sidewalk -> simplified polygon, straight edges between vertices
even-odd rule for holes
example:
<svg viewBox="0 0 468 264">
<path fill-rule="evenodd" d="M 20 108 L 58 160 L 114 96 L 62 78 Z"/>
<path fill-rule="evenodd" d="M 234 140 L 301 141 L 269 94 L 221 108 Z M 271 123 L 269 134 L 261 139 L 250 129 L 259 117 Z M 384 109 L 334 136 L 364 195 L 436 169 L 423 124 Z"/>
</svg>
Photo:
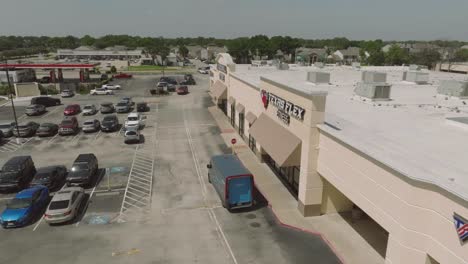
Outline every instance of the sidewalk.
<svg viewBox="0 0 468 264">
<path fill-rule="evenodd" d="M 324 241 L 328 243 L 331 248 L 341 260 L 344 263 L 350 264 L 355 263 L 365 263 L 380 264 L 384 263 L 384 257 L 375 250 L 360 234 L 354 230 L 358 228 L 355 225 L 350 224 L 350 220 L 339 214 L 332 214 L 314 217 L 303 217 L 297 208 L 297 201 L 289 192 L 277 177 L 266 164 L 261 163 L 245 142 L 232 127 L 224 113 L 215 106 L 208 108 L 220 129 L 222 138 L 227 146 L 231 146 L 231 139 L 235 138 L 237 142 L 234 147 L 234 151 L 247 169 L 253 174 L 257 188 L 267 200 L 272 210 L 278 219 L 283 225 L 321 236 Z M 360 223 L 358 229 L 362 227 L 362 223 Z M 379 245 L 379 247 L 386 247 L 386 245 Z"/>
</svg>

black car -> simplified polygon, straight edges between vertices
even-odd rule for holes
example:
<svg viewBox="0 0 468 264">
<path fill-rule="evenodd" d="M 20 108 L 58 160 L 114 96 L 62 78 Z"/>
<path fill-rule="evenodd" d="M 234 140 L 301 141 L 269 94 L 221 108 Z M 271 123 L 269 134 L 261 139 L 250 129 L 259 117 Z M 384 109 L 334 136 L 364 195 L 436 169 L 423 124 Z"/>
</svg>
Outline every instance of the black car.
<svg viewBox="0 0 468 264">
<path fill-rule="evenodd" d="M 61 104 L 61 100 L 59 99 L 45 96 L 41 96 L 39 97 L 33 97 L 31 100 L 31 105 L 39 104 L 47 107 L 59 105 Z"/>
<path fill-rule="evenodd" d="M 116 115 L 114 113 L 113 115 L 109 115 L 104 117 L 101 123 L 101 131 L 106 132 L 110 132 L 117 131 L 119 128 L 119 121 Z"/>
<path fill-rule="evenodd" d="M 40 137 L 46 137 L 53 136 L 58 133 L 59 127 L 57 124 L 49 123 L 44 123 L 40 125 L 36 132 L 36 135 Z"/>
<path fill-rule="evenodd" d="M 149 111 L 149 107 L 147 103 L 145 102 L 139 102 L 141 103 L 137 103 L 137 112 L 144 112 Z"/>
<path fill-rule="evenodd" d="M 66 178 L 66 182 L 68 186 L 73 185 L 81 185 L 79 186 L 89 185 L 92 181 L 93 177 L 98 174 L 98 163 L 97 159 L 95 155 L 91 153 L 87 154 L 80 154 L 75 160 L 71 168 L 71 169 Z"/>
<path fill-rule="evenodd" d="M 4 164 L 0 173 L 0 190 L 7 191 L 12 190 L 16 190 L 21 189 L 27 187 L 35 174 L 36 170 L 34 163 L 32 160 L 31 156 L 17 156 L 10 159 Z"/>
<path fill-rule="evenodd" d="M 65 166 L 49 166 L 47 167 L 39 168 L 36 173 L 30 185 L 31 186 L 42 185 L 47 187 L 51 190 L 56 190 L 60 189 L 65 182 L 67 174 L 67 170 Z"/>
<path fill-rule="evenodd" d="M 194 79 L 193 78 L 191 79 L 186 79 L 180 82 L 180 85 L 196 85 L 196 83 Z"/>
<path fill-rule="evenodd" d="M 176 80 L 175 79 L 171 77 L 163 76 L 162 78 L 161 76 L 159 82 L 165 82 L 171 84 L 176 85 L 178 84 Z"/>
</svg>

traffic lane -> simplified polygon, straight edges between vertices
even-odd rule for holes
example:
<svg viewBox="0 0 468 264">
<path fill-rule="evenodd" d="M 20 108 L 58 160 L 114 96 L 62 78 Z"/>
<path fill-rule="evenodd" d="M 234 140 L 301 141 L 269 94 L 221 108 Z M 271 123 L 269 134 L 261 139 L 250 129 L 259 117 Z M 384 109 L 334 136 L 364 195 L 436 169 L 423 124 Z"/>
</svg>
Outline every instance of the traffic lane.
<svg viewBox="0 0 468 264">
<path fill-rule="evenodd" d="M 341 263 L 339 259 L 333 252 L 327 244 L 320 236 L 311 234 L 281 225 L 277 220 L 270 208 L 266 207 L 262 207 L 252 210 L 245 210 L 232 213 L 223 208 L 215 208 L 215 213 L 218 218 L 237 259 L 238 263 L 293 263 L 298 264 L 305 263 L 336 264 Z"/>
<path fill-rule="evenodd" d="M 14 120 L 13 107 L 12 109 L 11 104 L 9 104 L 1 107 L 0 108 L 0 118 L 1 122 L 13 122 Z M 18 118 L 25 115 L 26 106 L 15 106 L 16 113 L 17 117 Z"/>
</svg>

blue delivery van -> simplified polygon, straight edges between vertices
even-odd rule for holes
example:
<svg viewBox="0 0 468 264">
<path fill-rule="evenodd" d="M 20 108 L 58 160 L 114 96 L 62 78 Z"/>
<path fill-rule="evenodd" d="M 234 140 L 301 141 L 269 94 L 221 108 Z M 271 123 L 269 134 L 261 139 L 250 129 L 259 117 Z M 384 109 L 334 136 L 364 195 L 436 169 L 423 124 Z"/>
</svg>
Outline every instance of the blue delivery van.
<svg viewBox="0 0 468 264">
<path fill-rule="evenodd" d="M 214 187 L 222 201 L 222 205 L 229 210 L 234 209 L 250 207 L 253 205 L 253 198 L 254 182 L 252 174 L 246 169 L 236 155 L 218 155 L 212 157 L 210 162 L 207 166 L 208 170 L 208 180 Z"/>
</svg>

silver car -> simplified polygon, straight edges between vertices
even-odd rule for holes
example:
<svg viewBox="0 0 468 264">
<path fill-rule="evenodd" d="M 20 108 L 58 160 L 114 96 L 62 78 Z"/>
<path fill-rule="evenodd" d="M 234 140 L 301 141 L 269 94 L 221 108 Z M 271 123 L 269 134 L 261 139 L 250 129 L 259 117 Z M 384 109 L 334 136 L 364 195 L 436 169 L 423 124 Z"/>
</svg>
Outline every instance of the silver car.
<svg viewBox="0 0 468 264">
<path fill-rule="evenodd" d="M 68 222 L 72 220 L 79 214 L 86 196 L 83 188 L 79 187 L 66 187 L 56 193 L 53 197 L 44 215 L 44 219 L 48 224 L 52 224 L 63 223 Z"/>
<path fill-rule="evenodd" d="M 130 107 L 128 103 L 125 101 L 120 101 L 120 102 L 116 104 L 115 109 L 117 113 L 126 113 L 130 111 Z"/>
<path fill-rule="evenodd" d="M 84 121 L 82 128 L 83 132 L 87 133 L 88 132 L 94 132 L 99 131 L 101 127 L 100 125 L 100 121 L 96 119 L 92 119 Z"/>
<path fill-rule="evenodd" d="M 44 113 L 46 110 L 45 106 L 40 104 L 35 104 L 31 105 L 30 104 L 27 108 L 26 106 L 26 112 L 25 110 L 26 115 L 30 116 L 34 115 L 38 115 Z"/>
<path fill-rule="evenodd" d="M 124 142 L 127 144 L 134 143 L 140 143 L 140 132 L 138 128 L 139 127 L 129 127 L 125 132 L 124 138 Z"/>
<path fill-rule="evenodd" d="M 83 115 L 93 115 L 97 113 L 97 109 L 95 105 L 93 104 L 88 104 L 90 105 L 85 105 L 83 108 L 83 112 L 82 110 Z"/>
<path fill-rule="evenodd" d="M 15 125 L 15 123 L 13 122 L 8 122 L 6 123 L 0 123 L 0 131 L 3 133 L 4 137 L 11 137 L 13 134 L 13 128 Z"/>
</svg>

